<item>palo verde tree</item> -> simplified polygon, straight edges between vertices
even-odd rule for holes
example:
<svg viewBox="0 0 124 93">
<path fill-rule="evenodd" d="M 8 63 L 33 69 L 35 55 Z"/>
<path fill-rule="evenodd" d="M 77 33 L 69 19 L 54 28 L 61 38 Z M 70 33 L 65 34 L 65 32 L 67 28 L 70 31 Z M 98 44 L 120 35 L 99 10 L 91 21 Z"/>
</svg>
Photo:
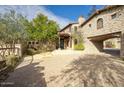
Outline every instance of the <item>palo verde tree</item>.
<svg viewBox="0 0 124 93">
<path fill-rule="evenodd" d="M 43 46 L 44 43 L 51 43 L 52 41 L 52 43 L 56 42 L 58 34 L 57 36 L 58 29 L 59 31 L 59 26 L 58 25 L 55 21 L 51 20 L 48 19 L 47 16 L 44 15 L 40 13 L 41 14 L 39 14 L 31 21 L 30 22 L 28 21 L 25 22 L 26 28 L 27 34 L 28 32 L 29 40 L 33 40 L 40 41 L 40 42 Z"/>
<path fill-rule="evenodd" d="M 28 20 L 25 25 L 27 26 L 27 29 L 26 30 L 28 33 L 30 40 L 45 40 L 46 41 L 50 39 L 52 40 L 56 38 L 57 36 L 57 31 L 59 30 L 59 26 L 58 25 L 55 21 L 51 20 L 48 19 L 47 16 L 44 15 L 40 13 L 40 14 L 37 15 L 33 20 L 29 22 Z"/>
</svg>

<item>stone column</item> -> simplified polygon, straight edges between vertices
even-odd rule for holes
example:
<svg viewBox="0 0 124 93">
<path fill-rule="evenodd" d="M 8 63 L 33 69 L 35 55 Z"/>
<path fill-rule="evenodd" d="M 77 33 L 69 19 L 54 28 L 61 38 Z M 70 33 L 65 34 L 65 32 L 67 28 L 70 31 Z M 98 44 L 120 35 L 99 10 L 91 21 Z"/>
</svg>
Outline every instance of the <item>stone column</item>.
<svg viewBox="0 0 124 93">
<path fill-rule="evenodd" d="M 15 55 L 16 54 L 20 57 L 22 57 L 22 45 L 20 44 L 15 44 L 15 49 L 17 49 L 17 51 L 15 51 Z"/>
<path fill-rule="evenodd" d="M 72 49 L 74 49 L 74 39 L 73 38 L 71 39 L 72 43 Z"/>
<path fill-rule="evenodd" d="M 120 55 L 123 59 L 124 57 L 124 32 L 122 32 L 121 35 L 121 44 L 120 42 L 121 46 L 120 51 Z"/>
<path fill-rule="evenodd" d="M 57 49 L 61 49 L 60 46 L 60 35 L 59 37 L 59 48 Z"/>
<path fill-rule="evenodd" d="M 72 40 L 71 36 L 69 37 L 68 48 L 71 49 L 72 49 Z"/>
<path fill-rule="evenodd" d="M 70 38 L 69 36 L 68 45 L 69 50 L 70 48 Z"/>
<path fill-rule="evenodd" d="M 72 50 L 72 37 L 70 37 L 70 47 Z"/>
</svg>

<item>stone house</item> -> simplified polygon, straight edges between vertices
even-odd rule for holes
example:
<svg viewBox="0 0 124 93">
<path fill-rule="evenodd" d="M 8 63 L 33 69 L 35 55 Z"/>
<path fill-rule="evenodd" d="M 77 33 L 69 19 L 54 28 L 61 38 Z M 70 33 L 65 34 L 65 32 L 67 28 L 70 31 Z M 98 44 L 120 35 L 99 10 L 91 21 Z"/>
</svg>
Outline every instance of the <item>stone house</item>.
<svg viewBox="0 0 124 93">
<path fill-rule="evenodd" d="M 92 53 L 99 52 L 103 51 L 103 42 L 108 39 L 116 38 L 120 38 L 120 55 L 123 56 L 124 54 L 124 22 L 124 6 L 119 5 L 115 5 L 113 6 L 108 6 L 102 9 L 97 11 L 94 13 L 86 20 L 83 17 L 79 17 L 79 19 L 78 23 L 73 23 L 68 25 L 59 32 L 60 40 L 60 47 L 63 46 L 65 47 L 63 48 L 68 48 L 68 47 L 73 49 L 74 41 L 71 37 L 71 34 L 73 27 L 77 26 L 77 31 L 80 31 L 82 34 L 84 38 L 85 51 L 90 52 L 88 53 L 94 52 Z M 68 39 L 67 41 L 65 40 Z"/>
<path fill-rule="evenodd" d="M 71 23 L 66 26 L 62 29 L 60 30 L 58 34 L 59 34 L 59 47 L 62 49 L 74 49 L 75 42 L 76 43 L 77 43 L 77 39 L 76 41 L 72 36 L 73 32 L 76 31 L 74 32 L 79 32 L 79 27 L 85 20 L 83 16 L 81 16 L 78 18 L 78 22 L 76 23 Z"/>
</svg>

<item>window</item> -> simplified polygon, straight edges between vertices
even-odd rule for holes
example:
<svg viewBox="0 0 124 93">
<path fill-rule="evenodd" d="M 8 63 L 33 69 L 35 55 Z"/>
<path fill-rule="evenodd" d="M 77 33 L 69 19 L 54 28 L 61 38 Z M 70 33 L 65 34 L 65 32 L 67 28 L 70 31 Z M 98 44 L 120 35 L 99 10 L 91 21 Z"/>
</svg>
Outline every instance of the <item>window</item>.
<svg viewBox="0 0 124 93">
<path fill-rule="evenodd" d="M 31 44 L 31 42 L 28 42 L 28 44 Z"/>
<path fill-rule="evenodd" d="M 36 42 L 32 42 L 33 46 L 35 43 Z"/>
<path fill-rule="evenodd" d="M 89 27 L 91 27 L 91 24 L 89 24 Z"/>
<path fill-rule="evenodd" d="M 39 42 L 36 42 L 36 44 L 39 44 Z"/>
<path fill-rule="evenodd" d="M 74 39 L 74 43 L 76 46 L 77 43 L 77 39 Z"/>
<path fill-rule="evenodd" d="M 115 14 L 112 14 L 111 17 L 113 19 L 115 19 L 117 16 L 116 12 Z"/>
<path fill-rule="evenodd" d="M 74 31 L 77 31 L 77 26 L 75 26 L 74 29 Z"/>
<path fill-rule="evenodd" d="M 103 19 L 101 18 L 97 20 L 97 29 L 99 29 L 103 28 Z"/>
</svg>

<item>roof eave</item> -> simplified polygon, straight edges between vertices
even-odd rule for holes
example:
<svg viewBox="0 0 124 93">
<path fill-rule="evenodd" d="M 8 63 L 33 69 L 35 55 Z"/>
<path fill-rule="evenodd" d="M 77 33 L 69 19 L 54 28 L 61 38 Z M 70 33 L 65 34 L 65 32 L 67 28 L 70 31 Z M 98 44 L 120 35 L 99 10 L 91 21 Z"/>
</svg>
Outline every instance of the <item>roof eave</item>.
<svg viewBox="0 0 124 93">
<path fill-rule="evenodd" d="M 100 10 L 98 10 L 89 17 L 85 22 L 80 25 L 81 27 L 87 23 L 89 21 L 95 16 L 101 13 L 102 12 L 107 10 L 110 9 L 121 6 L 122 5 L 112 5 L 114 6 L 107 7 Z"/>
<path fill-rule="evenodd" d="M 61 32 L 70 26 L 74 24 L 79 24 L 77 23 L 69 23 L 69 24 L 64 27 L 64 28 L 59 31 L 60 32 Z"/>
</svg>

